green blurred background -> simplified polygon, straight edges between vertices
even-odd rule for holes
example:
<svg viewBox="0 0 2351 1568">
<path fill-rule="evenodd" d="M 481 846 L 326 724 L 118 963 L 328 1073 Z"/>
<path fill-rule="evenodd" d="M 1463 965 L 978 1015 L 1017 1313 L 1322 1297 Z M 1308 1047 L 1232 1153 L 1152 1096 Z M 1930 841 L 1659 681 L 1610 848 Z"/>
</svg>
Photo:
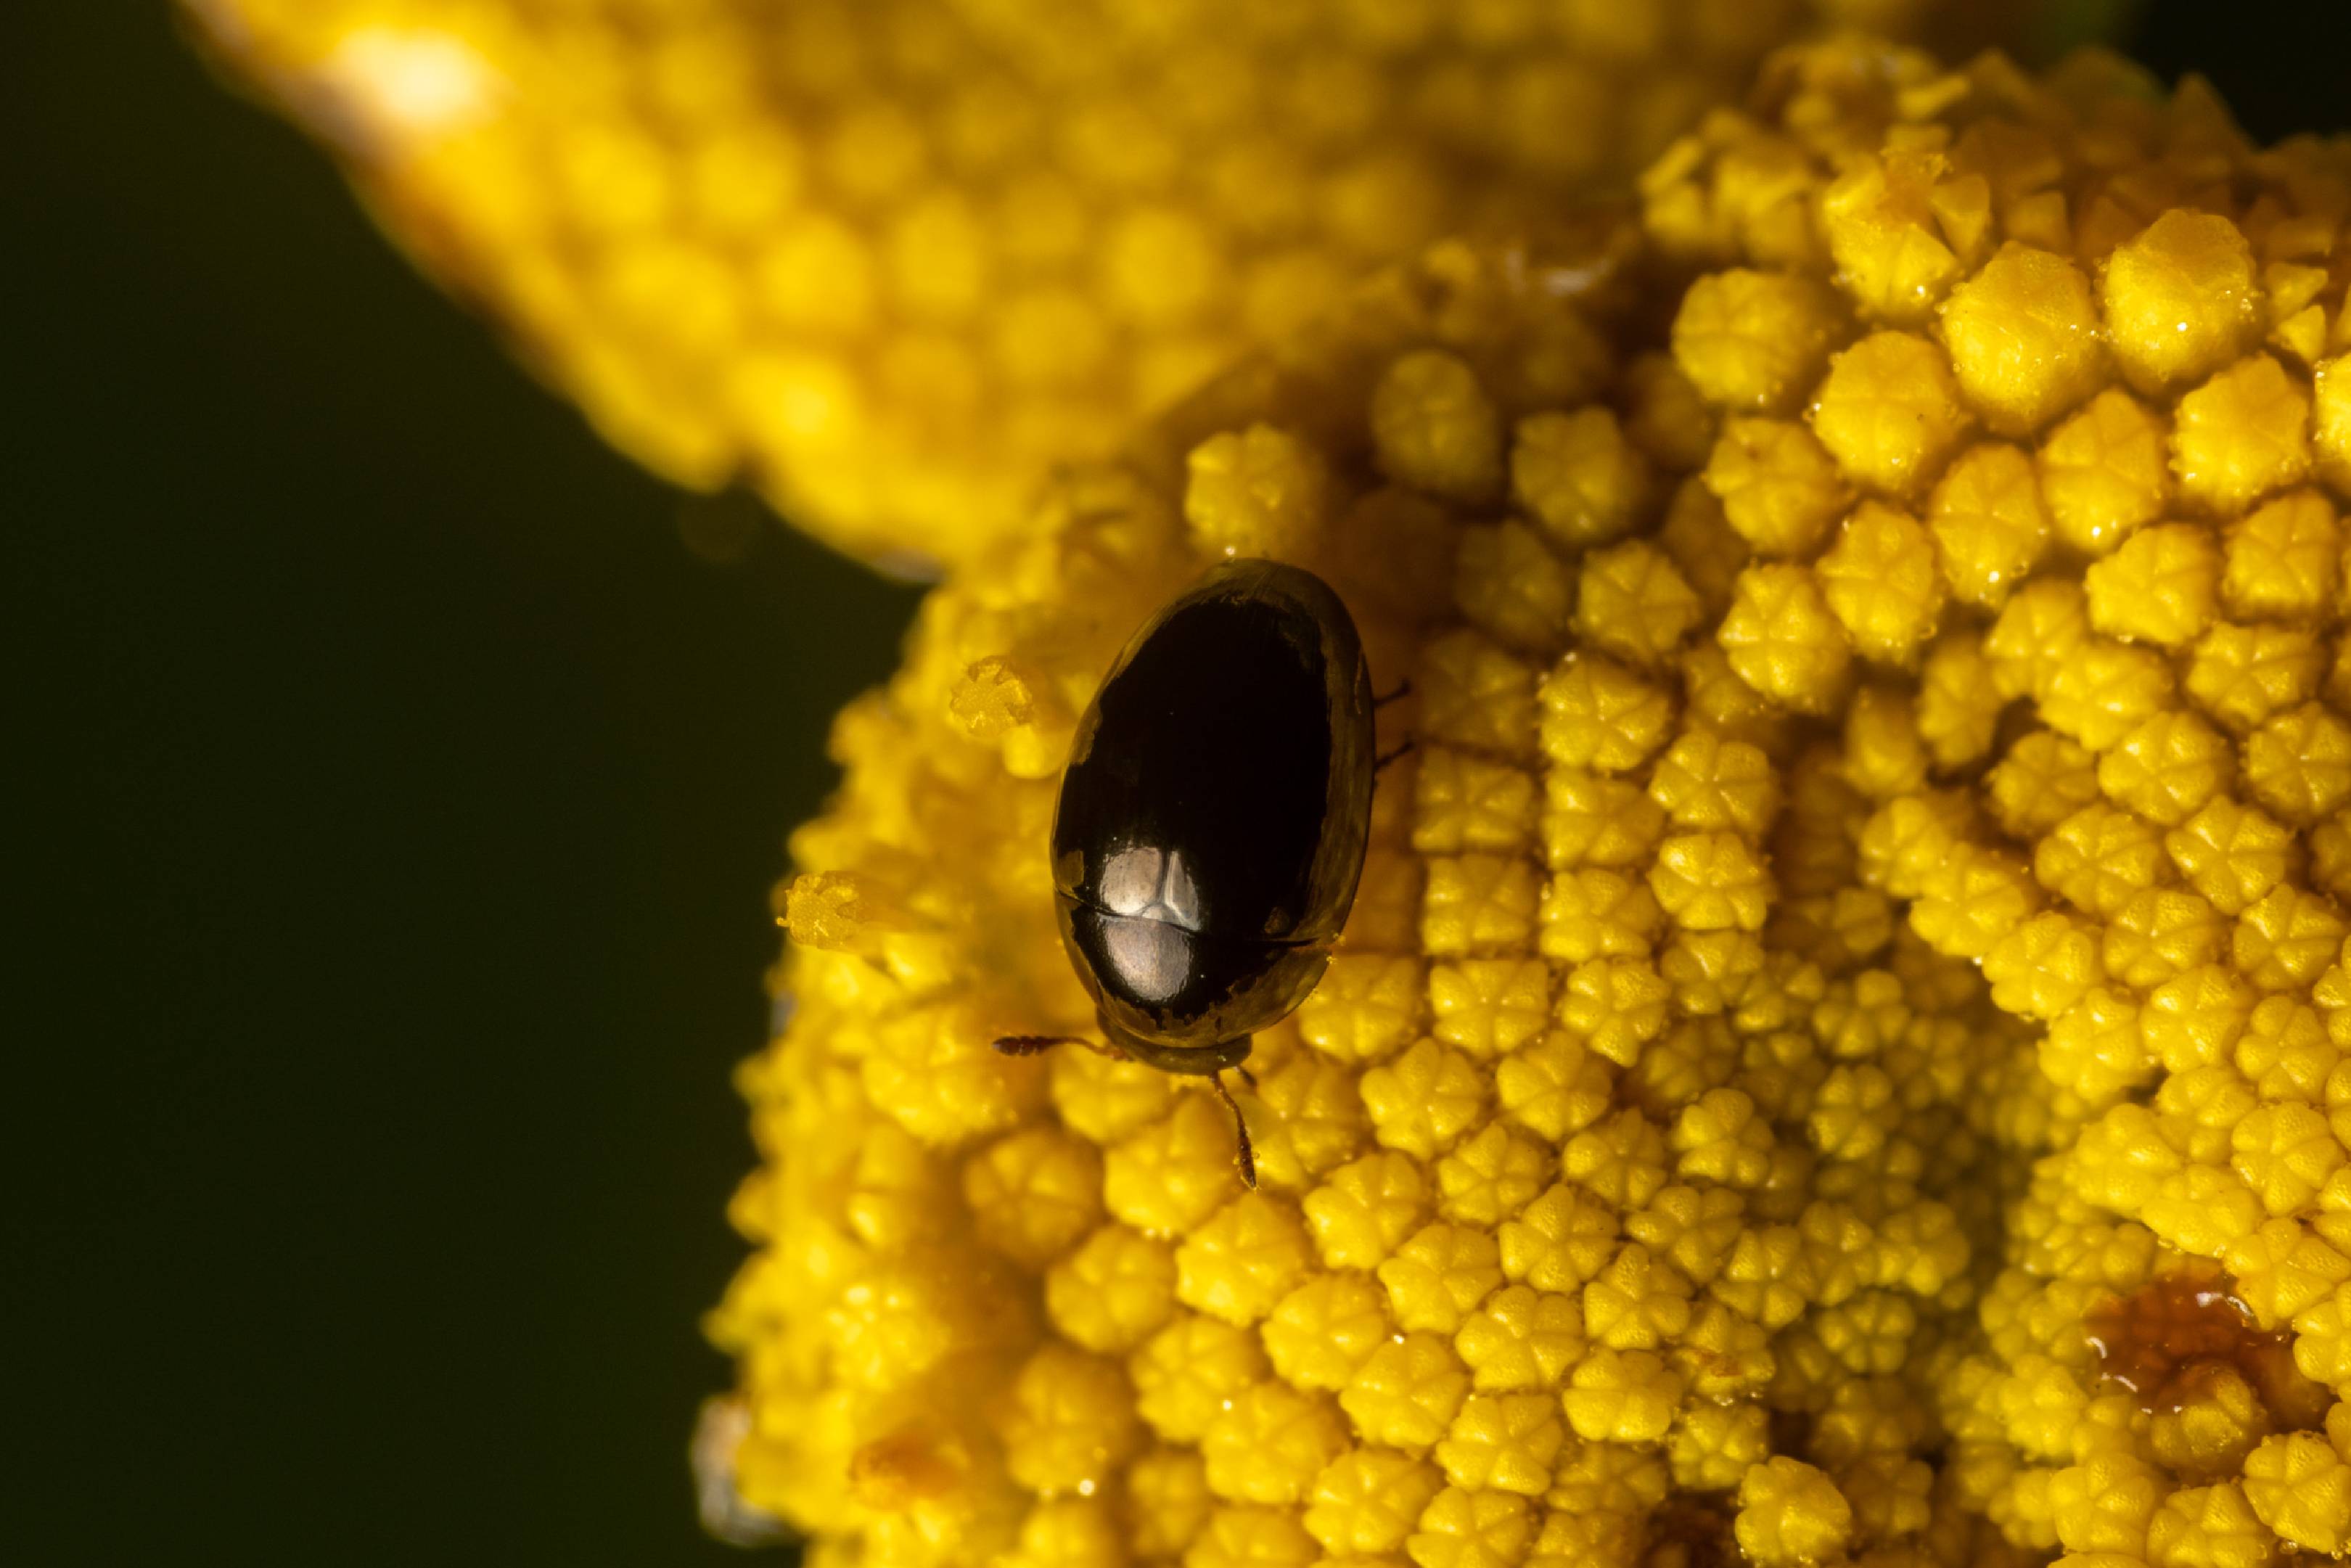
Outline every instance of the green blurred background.
<svg viewBox="0 0 2351 1568">
<path fill-rule="evenodd" d="M 0 1557 L 12 1563 L 653 1564 L 733 1558 L 697 1532 L 684 1448 L 698 1400 L 728 1376 L 695 1329 L 739 1256 L 721 1207 L 751 1155 L 727 1072 L 761 1041 L 782 833 L 822 799 L 827 716 L 887 672 L 914 597 L 758 520 L 748 501 L 683 499 L 611 455 L 381 243 L 318 152 L 210 81 L 153 0 L 9 0 L 0 26 L 0 501 L 7 530 L 12 889 L 21 914 L 0 1101 Z M 2345 126 L 2351 36 L 2340 2 L 2151 0 L 2137 49 L 2168 76 L 2192 63 L 2214 77 L 2256 134 Z"/>
</svg>

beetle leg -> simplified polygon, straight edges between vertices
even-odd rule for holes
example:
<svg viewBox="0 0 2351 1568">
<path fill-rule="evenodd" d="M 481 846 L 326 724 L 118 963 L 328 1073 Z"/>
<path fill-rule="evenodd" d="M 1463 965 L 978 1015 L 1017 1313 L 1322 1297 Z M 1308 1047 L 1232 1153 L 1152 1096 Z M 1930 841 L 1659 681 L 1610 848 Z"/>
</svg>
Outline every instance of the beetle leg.
<svg viewBox="0 0 2351 1568">
<path fill-rule="evenodd" d="M 1407 737 L 1392 750 L 1374 758 L 1374 778 L 1391 765 L 1415 750 L 1416 747 L 1416 741 Z"/>
<path fill-rule="evenodd" d="M 1248 1067 L 1237 1063 L 1233 1069 L 1252 1092 L 1257 1092 L 1259 1085 L 1254 1074 Z"/>
<path fill-rule="evenodd" d="M 997 1051 L 1008 1056 L 1022 1057 L 1036 1055 L 1057 1045 L 1077 1045 L 1113 1061 L 1128 1060 L 1126 1052 L 1117 1047 L 1079 1037 L 1033 1036 L 1018 1035 L 997 1038 L 992 1043 Z"/>
<path fill-rule="evenodd" d="M 1375 712 L 1410 695 L 1414 687 L 1409 677 L 1404 677 L 1393 691 L 1374 697 L 1372 706 Z"/>
<path fill-rule="evenodd" d="M 1223 1075 L 1221 1071 L 1209 1075 L 1214 1087 L 1234 1115 L 1237 1132 L 1237 1161 L 1245 1187 L 1254 1191 L 1258 1186 L 1252 1146 L 1245 1119 L 1239 1107 L 1224 1082 Z"/>
</svg>

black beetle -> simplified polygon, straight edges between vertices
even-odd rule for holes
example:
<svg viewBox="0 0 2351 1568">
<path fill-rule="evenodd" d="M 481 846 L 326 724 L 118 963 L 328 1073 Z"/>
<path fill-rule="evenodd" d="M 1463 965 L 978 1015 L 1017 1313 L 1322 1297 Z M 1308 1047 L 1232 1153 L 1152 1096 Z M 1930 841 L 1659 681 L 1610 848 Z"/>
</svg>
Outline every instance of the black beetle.
<svg viewBox="0 0 2351 1568">
<path fill-rule="evenodd" d="M 1106 1045 L 1071 1037 L 1008 1036 L 995 1044 L 1013 1055 L 1073 1043 L 1171 1072 L 1208 1077 L 1235 1113 L 1243 1181 L 1256 1185 L 1248 1129 L 1220 1075 L 1249 1056 L 1252 1033 L 1286 1017 L 1319 982 L 1355 897 L 1366 851 L 1376 757 L 1370 675 L 1356 628 L 1341 598 L 1313 572 L 1276 561 L 1246 559 L 1218 566 L 1156 613 L 1121 652 L 1077 727 L 1059 798 L 1050 846 L 1060 930 L 1074 968 L 1094 1000 Z"/>
</svg>

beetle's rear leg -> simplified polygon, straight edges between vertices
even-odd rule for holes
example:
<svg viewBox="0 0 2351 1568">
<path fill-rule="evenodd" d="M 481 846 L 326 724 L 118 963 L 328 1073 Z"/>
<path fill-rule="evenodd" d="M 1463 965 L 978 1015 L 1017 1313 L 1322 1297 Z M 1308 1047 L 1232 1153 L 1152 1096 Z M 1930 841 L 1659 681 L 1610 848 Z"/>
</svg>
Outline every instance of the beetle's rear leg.
<svg viewBox="0 0 2351 1568">
<path fill-rule="evenodd" d="M 1057 1045 L 1072 1045 L 1081 1047 L 1113 1061 L 1127 1061 L 1127 1052 L 1115 1046 L 1081 1037 L 1013 1035 L 997 1038 L 992 1043 L 995 1050 L 1008 1056 L 1022 1057 L 1037 1055 Z"/>
<path fill-rule="evenodd" d="M 1374 696 L 1372 706 L 1375 712 L 1410 695 L 1414 688 L 1410 677 L 1405 677 L 1399 683 L 1395 689 L 1383 695 Z"/>
<path fill-rule="evenodd" d="M 1390 766 L 1416 749 L 1416 742 L 1409 737 L 1393 749 L 1375 758 L 1373 769 L 1374 778 Z"/>
<path fill-rule="evenodd" d="M 1213 1085 L 1234 1116 L 1237 1132 L 1237 1161 L 1245 1187 L 1253 1190 L 1258 1186 L 1252 1145 L 1244 1115 L 1225 1082 L 1222 1071 L 1209 1075 Z M 1245 1078 L 1249 1076 L 1245 1070 L 1241 1070 Z"/>
</svg>

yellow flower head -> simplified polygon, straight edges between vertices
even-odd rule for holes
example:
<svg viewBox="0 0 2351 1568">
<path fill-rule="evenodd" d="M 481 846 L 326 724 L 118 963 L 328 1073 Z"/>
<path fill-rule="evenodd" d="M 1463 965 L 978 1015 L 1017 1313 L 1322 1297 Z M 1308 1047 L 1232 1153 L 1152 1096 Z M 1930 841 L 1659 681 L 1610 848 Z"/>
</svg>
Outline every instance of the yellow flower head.
<svg viewBox="0 0 2351 1568">
<path fill-rule="evenodd" d="M 793 842 L 788 1027 L 743 1076 L 765 1161 L 734 1209 L 758 1249 L 711 1325 L 740 1362 L 738 1495 L 868 1563 L 1384 1561 L 1502 1568 L 1545 1557 L 1630 1563 L 1666 1545 L 1789 1563 L 2075 1552 L 2086 1560 L 2244 1563 L 2351 1540 L 2350 1408 L 2351 1173 L 2343 898 L 2351 884 L 2351 753 L 2337 506 L 2351 477 L 2343 265 L 2351 148 L 2309 141 L 2255 150 L 2193 84 L 2168 100 L 2115 61 L 2085 58 L 2048 79 L 1853 42 L 1779 56 L 1749 104 L 1669 149 L 1630 210 L 1601 210 L 1531 249 L 1441 245 L 1356 293 L 1320 327 L 1186 402 L 1116 461 L 1068 471 L 1023 534 L 932 595 L 896 679 L 839 722 L 842 792 Z M 1293 1017 L 1257 1039 L 1259 1190 L 1242 1189 L 1222 1108 L 1196 1086 L 1079 1051 L 1008 1061 L 994 1036 L 1084 1031 L 1091 1009 L 1057 939 L 1043 844 L 1073 723 L 1126 635 L 1212 561 L 1270 554 L 1320 571 L 1352 606 L 1380 690 L 1413 685 L 1380 725 L 1419 750 L 1381 777 L 1364 886 L 1328 976 Z M 2168 310 L 2184 340 L 2134 358 L 2127 336 Z"/>
<path fill-rule="evenodd" d="M 392 234 L 451 289 L 486 311 L 616 444 L 677 482 L 705 488 L 749 478 L 792 520 L 844 548 L 905 566 L 970 559 L 1027 517 L 1038 479 L 1056 464 L 1106 457 L 1128 431 L 1255 345 L 1281 340 L 1364 270 L 1452 232 L 1521 225 L 1596 188 L 1617 188 L 1784 37 L 1825 21 L 1905 31 L 1941 16 L 1957 35 L 1998 33 L 2033 6 L 1927 0 L 1549 0 L 1459 5 L 1418 0 L 182 0 L 248 78 L 336 145 Z M 1437 495 L 1491 481 L 1458 453 L 1395 444 L 1390 457 Z M 1383 416 L 1399 428 L 1447 385 L 1401 363 Z M 1599 347 L 1562 335 L 1549 350 L 1562 374 Z"/>
</svg>

